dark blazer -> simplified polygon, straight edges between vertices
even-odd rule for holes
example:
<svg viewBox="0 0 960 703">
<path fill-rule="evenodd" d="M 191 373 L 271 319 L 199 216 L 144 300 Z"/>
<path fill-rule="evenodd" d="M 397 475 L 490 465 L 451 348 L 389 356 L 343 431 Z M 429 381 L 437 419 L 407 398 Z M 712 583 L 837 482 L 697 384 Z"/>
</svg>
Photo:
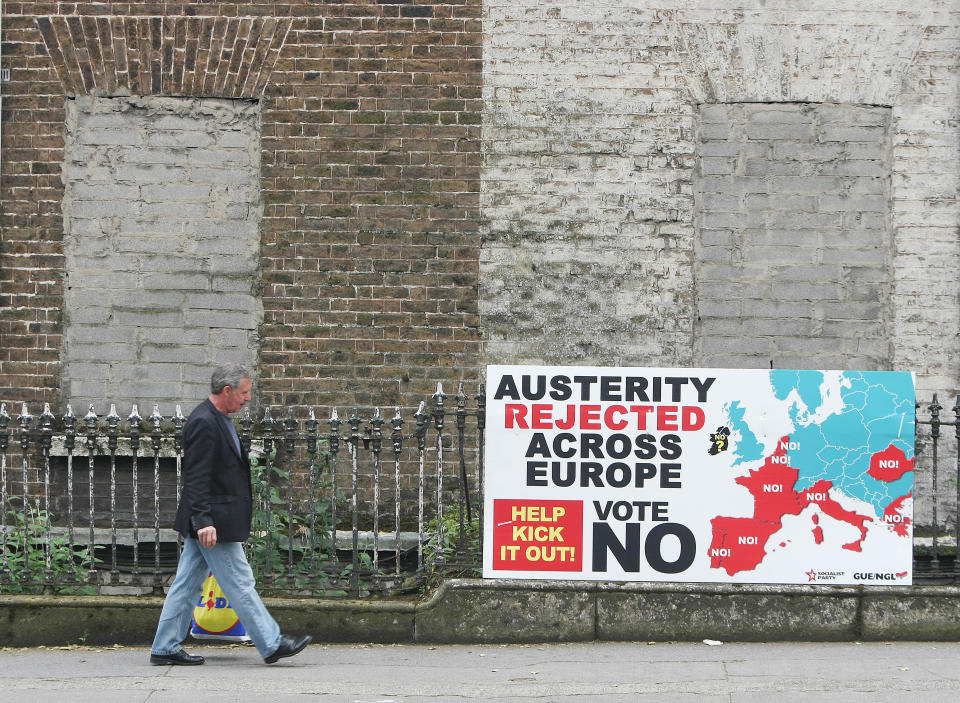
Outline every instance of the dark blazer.
<svg viewBox="0 0 960 703">
<path fill-rule="evenodd" d="M 192 411 L 184 429 L 183 487 L 174 527 L 181 535 L 196 537 L 198 529 L 212 525 L 216 528 L 218 542 L 244 542 L 249 536 L 252 517 L 252 499 L 249 457 L 242 447 L 239 453 L 226 425 L 230 420 L 207 399 Z"/>
</svg>

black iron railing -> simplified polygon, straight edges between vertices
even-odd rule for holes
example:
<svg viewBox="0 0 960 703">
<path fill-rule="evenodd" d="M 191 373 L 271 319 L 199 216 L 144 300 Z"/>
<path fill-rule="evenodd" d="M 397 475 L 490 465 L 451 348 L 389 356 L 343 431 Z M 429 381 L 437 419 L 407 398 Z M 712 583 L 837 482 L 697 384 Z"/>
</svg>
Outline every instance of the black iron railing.
<svg viewBox="0 0 960 703">
<path fill-rule="evenodd" d="M 485 399 L 482 387 L 469 399 L 461 386 L 452 408 L 442 387 L 408 419 L 398 407 L 389 420 L 376 409 L 363 416 L 355 409 L 345 421 L 334 408 L 322 422 L 310 408 L 300 420 L 292 408 L 279 420 L 268 406 L 257 420 L 246 410 L 237 421 L 240 439 L 252 457 L 255 517 L 247 552 L 263 592 L 299 595 L 392 593 L 418 588 L 429 573 L 455 568 L 470 570 L 479 567 L 468 541 L 478 533 Z M 93 408 L 80 419 L 69 409 L 58 419 L 47 406 L 35 417 L 24 403 L 17 418 L 0 409 L 0 592 L 74 591 L 108 593 L 160 593 L 172 576 L 182 541 L 171 527 L 179 495 L 185 421 L 179 407 L 171 417 L 163 417 L 156 407 L 148 419 L 140 416 L 136 405 L 124 420 L 113 406 L 107 416 L 98 416 Z M 448 420 L 457 420 L 452 433 Z"/>
<path fill-rule="evenodd" d="M 335 408 L 321 421 L 312 410 L 289 409 L 278 419 L 270 407 L 255 416 L 246 411 L 237 421 L 241 441 L 252 456 L 256 512 L 248 552 L 263 592 L 288 595 L 344 595 L 389 594 L 420 588 L 430 575 L 479 574 L 482 528 L 485 391 L 468 398 L 461 385 L 453 406 L 440 388 L 413 413 L 397 410 L 389 418 L 376 409 L 342 418 Z M 35 417 L 23 403 L 18 416 L 9 415 L 5 404 L 0 410 L 0 592 L 161 593 L 174 572 L 181 542 L 172 526 L 180 486 L 185 418 L 179 410 L 166 418 L 157 411 L 143 419 L 135 406 L 125 419 L 113 409 L 104 417 L 91 410 L 81 418 L 68 411 L 58 418 L 46 407 Z M 919 582 L 960 580 L 960 560 L 955 558 L 960 522 L 956 518 L 960 495 L 960 397 L 947 420 L 935 394 L 931 403 L 917 407 L 915 511 L 922 521 L 915 533 L 915 577 Z"/>
</svg>

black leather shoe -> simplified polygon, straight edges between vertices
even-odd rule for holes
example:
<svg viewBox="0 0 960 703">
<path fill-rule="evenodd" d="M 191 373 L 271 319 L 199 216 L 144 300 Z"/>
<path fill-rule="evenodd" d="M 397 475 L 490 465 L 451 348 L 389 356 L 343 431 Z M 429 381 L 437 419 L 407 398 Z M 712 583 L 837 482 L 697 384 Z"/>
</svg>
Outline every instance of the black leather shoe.
<svg viewBox="0 0 960 703">
<path fill-rule="evenodd" d="M 288 635 L 281 635 L 280 643 L 276 651 L 264 659 L 265 663 L 272 664 L 282 658 L 294 656 L 300 652 L 312 641 L 312 637 L 308 635 L 298 639 L 298 638 Z"/>
<path fill-rule="evenodd" d="M 150 659 L 151 664 L 156 665 L 202 665 L 205 661 L 204 657 L 197 655 L 192 655 L 181 649 L 174 653 L 165 655 L 151 654 Z"/>
</svg>

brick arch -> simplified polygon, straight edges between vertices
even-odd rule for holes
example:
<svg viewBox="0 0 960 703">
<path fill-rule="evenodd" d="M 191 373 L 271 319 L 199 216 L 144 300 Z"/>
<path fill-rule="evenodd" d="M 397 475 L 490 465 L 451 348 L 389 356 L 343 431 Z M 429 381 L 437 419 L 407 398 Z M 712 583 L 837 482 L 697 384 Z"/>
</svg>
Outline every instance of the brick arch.
<svg viewBox="0 0 960 703">
<path fill-rule="evenodd" d="M 67 95 L 153 95 L 250 99 L 262 95 L 291 25 L 290 18 L 162 16 L 130 17 L 43 16 L 35 18 L 38 28 Z"/>
</svg>

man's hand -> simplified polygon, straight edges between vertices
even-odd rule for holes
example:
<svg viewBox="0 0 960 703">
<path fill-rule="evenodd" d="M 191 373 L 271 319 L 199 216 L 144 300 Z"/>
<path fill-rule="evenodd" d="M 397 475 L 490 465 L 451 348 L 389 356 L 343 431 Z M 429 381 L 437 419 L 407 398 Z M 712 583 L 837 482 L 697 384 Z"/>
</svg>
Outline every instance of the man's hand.
<svg viewBox="0 0 960 703">
<path fill-rule="evenodd" d="M 217 539 L 217 534 L 215 526 L 209 526 L 199 529 L 197 532 L 198 539 L 202 546 L 209 548 L 215 546 Z"/>
</svg>

